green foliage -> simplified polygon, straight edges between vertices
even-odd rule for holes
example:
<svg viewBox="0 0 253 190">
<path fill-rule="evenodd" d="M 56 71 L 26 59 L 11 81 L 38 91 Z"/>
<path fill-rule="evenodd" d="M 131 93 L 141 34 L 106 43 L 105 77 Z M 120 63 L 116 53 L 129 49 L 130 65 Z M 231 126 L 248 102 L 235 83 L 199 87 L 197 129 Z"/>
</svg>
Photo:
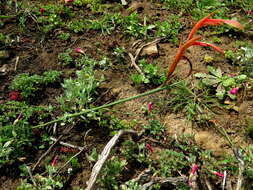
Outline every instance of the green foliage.
<svg viewBox="0 0 253 190">
<path fill-rule="evenodd" d="M 143 187 L 142 186 L 138 184 L 139 183 L 133 180 L 129 180 L 131 181 L 126 182 L 126 184 L 121 186 L 122 190 L 143 190 Z"/>
<path fill-rule="evenodd" d="M 59 53 L 58 55 L 58 59 L 62 64 L 66 66 L 67 65 L 71 65 L 69 64 L 73 63 L 73 59 L 71 55 L 70 54 L 72 51 L 72 49 L 66 49 L 64 53 Z"/>
<path fill-rule="evenodd" d="M 36 95 L 36 91 L 40 90 L 40 89 L 42 85 L 46 85 L 50 83 L 53 83 L 59 81 L 61 73 L 60 71 L 55 71 L 51 70 L 51 71 L 44 72 L 42 76 L 36 74 L 32 75 L 25 73 L 20 74 L 15 77 L 10 86 L 10 89 L 15 90 L 20 90 L 22 95 L 22 97 L 26 98 L 31 97 Z"/>
<path fill-rule="evenodd" d="M 137 13 L 133 13 L 129 15 L 125 17 L 124 18 L 123 25 L 123 29 L 127 35 L 128 35 L 132 36 L 136 38 L 140 38 L 147 34 L 148 34 L 149 30 L 150 32 L 154 27 L 155 29 L 155 25 L 151 24 L 148 24 L 147 22 L 147 18 L 145 16 L 143 21 L 142 22 Z M 145 25 L 142 24 L 146 22 L 147 24 Z"/>
<path fill-rule="evenodd" d="M 113 52 L 113 55 L 117 57 L 116 58 L 117 62 L 122 64 L 123 62 L 124 64 L 124 58 L 126 51 L 124 48 L 120 47 L 116 47 Z"/>
<path fill-rule="evenodd" d="M 101 19 L 89 20 L 88 19 L 88 24 L 87 29 L 93 30 L 97 30 L 102 32 L 104 34 L 110 34 L 114 29 L 115 31 L 116 27 L 121 25 L 123 20 L 120 13 L 116 13 L 112 14 L 108 13 L 109 14 L 105 14 Z"/>
<path fill-rule="evenodd" d="M 116 189 L 114 190 L 118 189 L 119 185 L 119 181 L 118 178 L 120 175 L 120 173 L 127 164 L 126 160 L 122 160 L 118 157 L 117 156 L 113 157 L 109 160 L 106 163 L 103 169 L 102 170 L 102 175 L 100 179 L 99 178 L 99 182 L 101 185 L 101 190 Z"/>
<path fill-rule="evenodd" d="M 61 40 L 65 41 L 70 39 L 70 33 L 62 33 L 58 35 L 57 38 Z"/>
<path fill-rule="evenodd" d="M 185 156 L 183 152 L 179 152 L 171 150 L 163 150 L 165 151 L 161 151 L 159 155 L 160 157 L 159 161 L 158 159 L 159 166 L 159 170 L 157 170 L 161 176 L 166 177 L 176 176 L 177 171 L 182 171 L 184 168 L 189 166 L 189 164 L 187 160 L 186 161 Z"/>
<path fill-rule="evenodd" d="M 172 9 L 178 11 L 184 11 L 192 8 L 193 2 L 193 0 L 179 0 L 181 1 L 175 0 L 163 0 L 160 2 L 163 2 L 163 5 L 167 8 Z"/>
<path fill-rule="evenodd" d="M 70 78 L 71 79 L 66 79 L 62 85 L 65 90 L 63 95 L 62 96 L 57 98 L 58 101 L 61 105 L 62 110 L 66 112 L 75 112 L 83 110 L 81 109 L 89 108 L 89 106 L 92 102 L 94 99 L 94 95 L 96 94 L 96 90 L 97 88 L 101 83 L 103 79 L 96 79 L 94 75 L 95 73 L 94 69 L 94 65 L 90 65 L 86 67 L 85 67 L 81 70 L 76 72 L 78 78 L 74 79 Z"/>
<path fill-rule="evenodd" d="M 83 32 L 86 28 L 87 24 L 87 20 L 75 20 L 71 21 L 68 25 L 68 28 L 76 33 L 78 33 Z"/>
<path fill-rule="evenodd" d="M 53 176 L 56 172 L 56 170 L 55 168 L 51 166 L 47 166 L 46 168 L 48 173 L 48 175 L 47 177 L 41 176 L 37 174 L 33 179 L 35 180 L 36 186 L 36 187 L 30 183 L 29 184 L 27 180 L 22 180 L 21 185 L 17 187 L 17 190 L 36 190 L 38 189 L 43 190 L 47 190 L 58 189 L 63 187 L 63 182 L 62 184 L 61 179 L 54 179 Z"/>
<path fill-rule="evenodd" d="M 138 74 L 133 74 L 131 77 L 131 78 L 134 83 L 135 84 L 139 84 L 143 83 L 147 84 L 150 83 L 155 85 L 159 85 L 163 83 L 166 79 L 165 73 L 160 74 L 159 70 L 158 66 L 157 66 L 153 64 L 149 64 L 143 59 L 141 60 L 140 60 L 138 65 L 139 65 L 141 69 L 144 73 L 146 75 Z"/>
<path fill-rule="evenodd" d="M 223 73 L 220 68 L 218 68 L 216 69 L 210 66 L 208 66 L 208 68 L 209 74 L 201 73 L 197 73 L 196 72 L 195 77 L 200 78 L 202 83 L 207 86 L 209 86 L 215 88 L 216 92 L 216 96 L 221 100 L 222 100 L 227 96 L 231 98 L 231 99 L 235 99 L 236 97 L 236 95 L 232 94 L 229 92 L 232 88 L 236 87 L 240 87 L 247 77 L 248 76 L 244 75 L 243 74 L 232 77 L 223 74 Z"/>
<path fill-rule="evenodd" d="M 181 26 L 181 25 L 179 21 L 179 16 L 175 15 L 172 15 L 168 17 L 168 22 L 167 20 L 162 22 L 161 21 L 157 21 L 156 24 L 157 31 L 156 34 L 158 37 L 165 37 L 170 40 L 169 41 L 174 43 L 177 44 L 178 42 L 178 38 L 179 30 Z"/>
<path fill-rule="evenodd" d="M 160 121 L 156 120 L 150 120 L 148 125 L 146 125 L 145 124 L 144 129 L 148 130 L 146 131 L 157 139 L 161 139 L 161 137 L 162 137 L 165 130 L 164 125 L 161 124 Z"/>
<path fill-rule="evenodd" d="M 59 4 L 49 4 L 42 7 L 45 11 L 41 14 L 39 8 L 34 8 L 30 11 L 28 15 L 30 16 L 32 20 L 36 22 L 37 25 L 39 30 L 40 30 L 45 34 L 49 34 L 55 29 L 61 27 L 65 25 L 64 22 L 67 19 L 65 18 L 69 18 L 73 16 L 73 14 L 70 8 L 66 6 Z M 24 23 L 23 19 L 22 18 L 21 23 Z M 36 11 L 33 10 L 35 9 Z"/>
<path fill-rule="evenodd" d="M 24 156 L 26 152 L 26 148 L 31 147 L 34 140 L 34 136 L 31 129 L 32 125 L 30 122 L 31 118 L 35 119 L 36 114 L 40 113 L 39 117 L 37 116 L 38 121 L 44 118 L 47 115 L 43 115 L 41 111 L 45 111 L 45 108 L 29 106 L 27 104 L 20 102 L 11 101 L 0 105 L 0 163 L 0 168 L 5 164 L 10 164 L 18 158 Z"/>
<path fill-rule="evenodd" d="M 181 81 L 183 82 L 178 83 L 171 91 L 167 99 L 167 103 L 166 106 L 173 111 L 176 112 L 186 113 L 187 117 L 187 119 L 192 120 L 199 122 L 203 122 L 207 120 L 210 116 L 211 115 L 207 112 L 209 108 L 213 102 L 212 97 L 209 96 L 207 91 L 197 86 L 191 86 L 185 81 Z"/>
</svg>

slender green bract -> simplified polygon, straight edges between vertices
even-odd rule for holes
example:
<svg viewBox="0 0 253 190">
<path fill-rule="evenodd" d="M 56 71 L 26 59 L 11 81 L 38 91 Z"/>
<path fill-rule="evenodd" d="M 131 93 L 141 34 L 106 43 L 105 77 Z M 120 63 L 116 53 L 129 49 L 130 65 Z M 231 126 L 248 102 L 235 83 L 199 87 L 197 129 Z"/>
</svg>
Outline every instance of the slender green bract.
<svg viewBox="0 0 253 190">
<path fill-rule="evenodd" d="M 177 83 L 173 83 L 173 84 L 160 87 L 157 88 L 141 94 L 134 96 L 122 99 L 108 104 L 104 104 L 104 105 L 89 109 L 87 109 L 83 111 L 71 114 L 66 115 L 55 120 L 50 121 L 46 123 L 41 124 L 33 127 L 31 128 L 38 128 L 42 127 L 55 123 L 65 120 L 65 119 L 77 117 L 85 114 L 89 112 L 96 111 L 101 109 L 106 108 L 129 101 L 149 95 L 163 90 L 168 89 L 173 86 L 179 83 L 180 82 L 175 82 Z"/>
</svg>

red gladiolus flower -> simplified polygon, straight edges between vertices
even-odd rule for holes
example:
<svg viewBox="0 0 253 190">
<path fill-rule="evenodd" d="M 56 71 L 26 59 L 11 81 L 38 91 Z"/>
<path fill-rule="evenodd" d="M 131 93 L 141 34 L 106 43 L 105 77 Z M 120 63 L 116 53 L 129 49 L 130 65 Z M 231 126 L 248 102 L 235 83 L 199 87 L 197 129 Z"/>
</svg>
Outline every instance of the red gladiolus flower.
<svg viewBox="0 0 253 190">
<path fill-rule="evenodd" d="M 242 30 L 243 28 L 243 26 L 238 22 L 234 20 L 216 19 L 209 19 L 218 11 L 216 11 L 212 13 L 203 18 L 196 23 L 189 34 L 186 42 L 183 44 L 180 43 L 178 50 L 172 63 L 168 70 L 167 75 L 167 80 L 168 80 L 175 70 L 177 65 L 180 61 L 181 59 L 185 59 L 190 65 L 190 70 L 189 74 L 191 74 L 192 68 L 192 64 L 189 58 L 188 58 L 184 55 L 187 49 L 192 46 L 195 45 L 207 47 L 210 47 L 222 54 L 224 54 L 224 52 L 218 47 L 214 45 L 209 43 L 197 41 L 199 40 L 203 37 L 199 36 L 195 37 L 194 36 L 199 29 L 204 26 L 211 25 L 219 25 L 226 24 L 237 28 Z"/>
<path fill-rule="evenodd" d="M 11 91 L 9 94 L 9 100 L 21 101 L 23 98 L 20 92 L 18 91 Z"/>
<path fill-rule="evenodd" d="M 235 87 L 237 88 L 232 88 L 229 92 L 231 93 L 229 94 L 236 95 L 239 89 L 239 87 Z"/>
</svg>

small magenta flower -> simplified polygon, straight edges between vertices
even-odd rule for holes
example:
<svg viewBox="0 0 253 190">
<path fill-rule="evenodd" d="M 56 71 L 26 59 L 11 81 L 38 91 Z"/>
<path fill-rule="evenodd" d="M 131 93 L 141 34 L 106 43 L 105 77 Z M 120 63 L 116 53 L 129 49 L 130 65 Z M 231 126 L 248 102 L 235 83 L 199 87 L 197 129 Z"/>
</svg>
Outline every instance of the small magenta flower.
<svg viewBox="0 0 253 190">
<path fill-rule="evenodd" d="M 76 48 L 73 50 L 77 53 L 84 54 L 84 51 L 80 48 Z"/>
<path fill-rule="evenodd" d="M 69 3 L 74 2 L 74 0 L 65 0 L 65 3 Z"/>
<path fill-rule="evenodd" d="M 40 8 L 39 10 L 41 14 L 42 16 L 45 11 L 45 9 L 44 8 Z"/>
<path fill-rule="evenodd" d="M 52 161 L 51 164 L 51 166 L 56 166 L 58 159 L 59 161 L 59 156 L 57 154 Z"/>
<path fill-rule="evenodd" d="M 237 88 L 232 88 L 229 92 L 231 93 L 229 94 L 236 95 L 239 89 L 239 87 L 235 87 Z"/>
<path fill-rule="evenodd" d="M 149 102 L 148 105 L 148 112 L 151 112 L 153 107 L 153 103 L 151 102 Z"/>
<path fill-rule="evenodd" d="M 195 174 L 198 169 L 198 165 L 196 164 L 194 164 L 193 168 L 192 166 L 191 174 Z"/>
</svg>

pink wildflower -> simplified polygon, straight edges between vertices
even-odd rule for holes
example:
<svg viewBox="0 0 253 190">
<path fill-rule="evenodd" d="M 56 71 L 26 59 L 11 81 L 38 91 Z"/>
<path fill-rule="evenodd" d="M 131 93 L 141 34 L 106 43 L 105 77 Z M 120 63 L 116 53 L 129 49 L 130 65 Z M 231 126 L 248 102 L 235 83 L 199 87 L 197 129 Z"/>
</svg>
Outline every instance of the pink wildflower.
<svg viewBox="0 0 253 190">
<path fill-rule="evenodd" d="M 45 9 L 44 8 L 40 8 L 39 10 L 41 14 L 42 16 L 45 11 Z"/>
<path fill-rule="evenodd" d="M 153 103 L 151 102 L 149 102 L 148 105 L 148 112 L 151 112 L 153 107 Z"/>
<path fill-rule="evenodd" d="M 149 150 L 151 150 L 149 151 L 153 153 L 154 151 L 153 147 L 149 144 L 146 144 L 146 148 Z"/>
<path fill-rule="evenodd" d="M 51 166 L 55 166 L 56 165 L 58 160 L 59 160 L 59 156 L 57 155 L 56 155 L 51 163 Z"/>
<path fill-rule="evenodd" d="M 9 100 L 13 100 L 20 101 L 24 98 L 20 95 L 22 94 L 18 91 L 11 91 L 9 94 Z"/>
<path fill-rule="evenodd" d="M 196 164 L 194 164 L 191 171 L 191 174 L 195 174 L 195 173 L 198 169 L 198 165 Z"/>
<path fill-rule="evenodd" d="M 73 50 L 77 53 L 84 54 L 84 51 L 80 48 L 76 48 Z"/>
<path fill-rule="evenodd" d="M 74 0 L 65 0 L 65 3 L 69 3 L 74 2 Z"/>
<path fill-rule="evenodd" d="M 236 95 L 239 89 L 239 87 L 235 87 L 237 88 L 232 88 L 229 92 L 231 93 L 229 94 Z"/>
</svg>

